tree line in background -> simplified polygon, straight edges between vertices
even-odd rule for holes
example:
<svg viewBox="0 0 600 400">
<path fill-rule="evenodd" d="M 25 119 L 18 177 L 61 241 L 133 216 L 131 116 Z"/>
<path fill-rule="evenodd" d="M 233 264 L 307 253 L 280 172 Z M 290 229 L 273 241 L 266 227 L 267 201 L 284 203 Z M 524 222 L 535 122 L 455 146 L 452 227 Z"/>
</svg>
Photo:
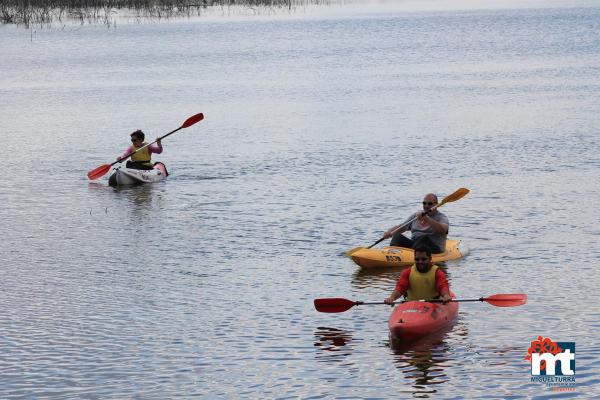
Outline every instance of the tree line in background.
<svg viewBox="0 0 600 400">
<path fill-rule="evenodd" d="M 71 20 L 81 20 L 81 22 L 99 22 L 110 23 L 111 17 L 119 10 L 132 10 L 138 17 L 165 18 L 183 16 L 200 15 L 203 9 L 211 7 L 236 6 L 261 7 L 291 7 L 295 5 L 308 3 L 315 4 L 324 3 L 320 0 L 167 0 L 0 0 L 0 22 L 6 24 L 21 24 L 27 26 L 34 24 L 49 24 L 56 21 Z"/>
</svg>

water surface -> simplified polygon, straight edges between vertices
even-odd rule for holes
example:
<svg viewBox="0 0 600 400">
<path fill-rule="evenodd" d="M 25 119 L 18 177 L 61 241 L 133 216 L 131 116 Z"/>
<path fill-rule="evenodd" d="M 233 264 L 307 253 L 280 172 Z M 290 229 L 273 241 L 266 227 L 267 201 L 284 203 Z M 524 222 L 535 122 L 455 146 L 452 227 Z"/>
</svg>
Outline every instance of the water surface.
<svg viewBox="0 0 600 400">
<path fill-rule="evenodd" d="M 196 18 L 155 23 L 120 23 L 111 29 L 98 25 L 28 30 L 7 25 L 1 28 L 0 90 L 5 172 L 0 195 L 4 232 L 0 253 L 4 273 L 0 293 L 0 392 L 2 398 L 348 398 L 499 398 L 544 397 L 550 394 L 542 385 L 530 383 L 530 369 L 524 358 L 531 341 L 539 335 L 577 343 L 577 393 L 585 399 L 598 395 L 600 312 L 593 278 L 600 261 L 599 235 L 591 207 L 600 202 L 597 144 L 600 78 L 600 9 L 583 2 L 546 8 L 518 7 L 509 2 L 490 9 L 391 10 L 387 7 L 251 18 Z M 443 207 L 451 220 L 451 237 L 463 239 L 472 254 L 446 266 L 453 290 L 464 299 L 499 293 L 528 293 L 530 302 L 524 307 L 499 309 L 486 304 L 462 304 L 455 326 L 412 347 L 390 348 L 387 332 L 388 306 L 365 306 L 340 314 L 320 314 L 312 307 L 313 298 L 334 296 L 369 301 L 384 300 L 401 270 L 363 272 L 342 254 L 350 248 L 373 243 L 384 231 L 418 209 L 423 194 L 432 191 L 445 196 L 461 186 L 472 190 L 466 198 Z M 152 139 L 171 131 L 196 112 L 204 112 L 205 120 L 166 139 L 161 159 L 172 175 L 157 185 L 118 190 L 108 187 L 106 179 L 88 183 L 85 172 L 115 159 L 127 146 L 130 132 L 141 127 Z"/>
</svg>

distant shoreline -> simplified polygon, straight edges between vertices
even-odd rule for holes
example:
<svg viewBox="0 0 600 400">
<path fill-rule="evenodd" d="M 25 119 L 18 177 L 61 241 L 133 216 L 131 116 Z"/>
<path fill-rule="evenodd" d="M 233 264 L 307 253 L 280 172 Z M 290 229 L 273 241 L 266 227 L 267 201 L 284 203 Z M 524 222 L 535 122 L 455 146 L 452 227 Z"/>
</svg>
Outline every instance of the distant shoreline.
<svg viewBox="0 0 600 400">
<path fill-rule="evenodd" d="M 57 22 L 64 22 L 97 23 L 111 25 L 114 21 L 115 14 L 122 10 L 130 11 L 133 17 L 154 19 L 171 18 L 201 15 L 212 8 L 227 7 L 268 8 L 291 9 L 296 6 L 310 4 L 329 4 L 328 0 L 28 0 L 5 0 L 0 3 L 0 23 L 29 26 L 34 25 L 50 25 Z"/>
</svg>

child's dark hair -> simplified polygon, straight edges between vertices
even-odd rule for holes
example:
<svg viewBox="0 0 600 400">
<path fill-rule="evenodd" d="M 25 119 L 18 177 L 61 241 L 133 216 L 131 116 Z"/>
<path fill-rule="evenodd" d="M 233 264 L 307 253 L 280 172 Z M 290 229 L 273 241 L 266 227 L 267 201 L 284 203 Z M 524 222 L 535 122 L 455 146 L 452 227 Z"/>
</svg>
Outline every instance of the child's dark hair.
<svg viewBox="0 0 600 400">
<path fill-rule="evenodd" d="M 133 138 L 134 137 L 142 141 L 144 140 L 145 136 L 145 135 L 143 131 L 138 129 L 129 135 Z"/>
</svg>

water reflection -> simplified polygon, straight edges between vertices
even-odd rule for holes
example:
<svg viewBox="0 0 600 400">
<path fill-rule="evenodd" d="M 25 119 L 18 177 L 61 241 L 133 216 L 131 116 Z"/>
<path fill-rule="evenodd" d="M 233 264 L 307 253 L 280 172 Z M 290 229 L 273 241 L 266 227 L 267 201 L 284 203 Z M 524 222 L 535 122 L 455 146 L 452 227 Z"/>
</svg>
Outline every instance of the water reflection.
<svg viewBox="0 0 600 400">
<path fill-rule="evenodd" d="M 391 267 L 393 268 L 359 269 L 352 275 L 351 283 L 353 288 L 360 289 L 371 288 L 373 287 L 391 291 L 395 285 L 400 275 L 405 268 L 406 267 Z"/>
<path fill-rule="evenodd" d="M 88 189 L 108 194 L 112 193 L 117 194 L 117 196 L 128 200 L 135 205 L 145 205 L 151 196 L 153 189 L 161 184 L 160 183 L 154 184 L 142 184 L 117 187 L 111 187 L 107 183 L 95 181 L 90 181 L 88 184 Z"/>
<path fill-rule="evenodd" d="M 111 187 L 113 192 L 131 201 L 132 203 L 137 205 L 145 203 L 149 198 L 151 194 L 154 187 L 156 187 L 156 184 L 138 184 L 140 185 L 135 185 L 119 187 Z"/>
<path fill-rule="evenodd" d="M 317 349 L 316 360 L 324 362 L 341 361 L 352 353 L 352 346 L 346 346 L 354 340 L 351 332 L 341 329 L 326 327 L 318 327 L 314 334 L 315 336 L 315 341 L 314 345 Z"/>
<path fill-rule="evenodd" d="M 127 204 L 122 205 L 129 210 L 132 218 L 134 219 L 139 218 L 144 216 L 148 210 L 155 208 L 160 208 L 162 189 L 158 186 L 163 186 L 164 183 L 156 183 L 152 184 L 148 184 L 138 185 L 120 188 L 112 188 L 117 198 L 124 200 Z"/>
<path fill-rule="evenodd" d="M 164 213 L 160 212 L 166 208 L 167 199 L 164 182 L 120 187 L 116 188 L 110 187 L 107 183 L 91 182 L 87 185 L 91 195 L 90 202 L 90 215 L 106 216 L 105 223 L 120 227 L 133 226 L 150 230 L 160 228 Z"/>
<path fill-rule="evenodd" d="M 392 291 L 400 275 L 407 267 L 390 267 L 388 268 L 362 268 L 357 270 L 352 276 L 351 284 L 355 289 L 376 288 Z M 435 263 L 446 275 L 450 283 L 451 281 L 451 274 L 446 262 Z"/>
<path fill-rule="evenodd" d="M 108 185 L 95 181 L 91 181 L 89 182 L 88 183 L 88 188 L 94 190 L 104 191 L 108 191 L 112 189 Z"/>
<path fill-rule="evenodd" d="M 444 383 L 450 380 L 445 371 L 450 367 L 450 360 L 449 351 L 453 348 L 450 344 L 452 337 L 459 336 L 467 336 L 466 325 L 457 322 L 441 330 L 428 335 L 415 342 L 404 343 L 395 339 L 390 336 L 388 344 L 394 356 L 393 364 L 404 373 L 405 377 L 413 382 L 413 387 L 415 390 L 412 394 L 427 397 L 426 394 L 435 392 L 430 386 Z"/>
</svg>

